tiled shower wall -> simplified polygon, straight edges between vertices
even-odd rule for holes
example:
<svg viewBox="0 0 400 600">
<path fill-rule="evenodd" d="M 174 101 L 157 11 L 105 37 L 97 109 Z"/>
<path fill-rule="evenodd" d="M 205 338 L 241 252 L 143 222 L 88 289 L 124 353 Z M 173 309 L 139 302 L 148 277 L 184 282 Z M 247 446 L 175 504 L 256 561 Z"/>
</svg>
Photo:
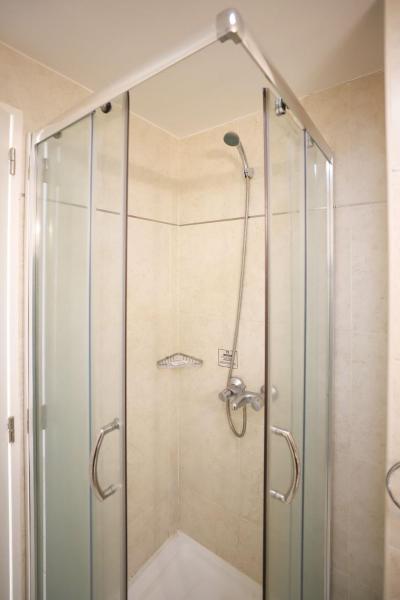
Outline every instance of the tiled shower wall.
<svg viewBox="0 0 400 600">
<path fill-rule="evenodd" d="M 387 262 L 386 192 L 385 161 L 384 96 L 383 74 L 377 73 L 307 97 L 303 103 L 335 151 L 335 340 L 333 418 L 333 481 L 332 568 L 333 600 L 380 600 L 382 596 L 383 572 L 384 492 L 386 424 Z"/>
<path fill-rule="evenodd" d="M 240 136 L 255 174 L 250 186 L 248 253 L 238 350 L 238 368 L 233 371 L 244 379 L 249 390 L 259 391 L 264 382 L 265 252 L 263 146 L 262 114 L 256 114 L 186 138 L 180 141 L 179 252 L 179 315 L 178 324 L 180 345 L 184 351 L 202 358 L 205 362 L 201 369 L 182 372 L 180 379 L 179 410 L 180 492 L 180 528 L 213 551 L 257 581 L 262 579 L 262 544 L 264 411 L 256 412 L 249 408 L 247 432 L 243 439 L 236 438 L 229 429 L 224 405 L 218 398 L 218 392 L 226 386 L 227 368 L 218 366 L 218 349 L 231 349 L 238 292 L 245 192 L 242 164 L 235 148 L 230 148 L 223 143 L 224 132 L 234 129 Z M 241 427 L 241 413 L 235 419 L 237 427 Z"/>
<path fill-rule="evenodd" d="M 178 371 L 157 369 L 158 360 L 177 351 L 176 303 L 177 285 L 176 253 L 177 233 L 177 140 L 172 136 L 134 116 L 131 120 L 130 153 L 130 181 L 128 211 L 128 247 L 127 378 L 127 396 L 128 524 L 128 575 L 132 576 L 137 570 L 178 527 Z"/>
<path fill-rule="evenodd" d="M 400 460 L 400 304 L 400 279 L 399 275 L 400 255 L 400 100 L 400 6 L 397 0 L 385 0 L 385 68 L 386 110 L 388 198 L 389 256 L 389 332 L 388 383 L 387 456 L 387 469 Z M 385 600 L 399 600 L 400 596 L 400 511 L 386 495 L 385 579 Z M 391 484 L 396 497 L 400 497 L 399 471 L 393 475 Z"/>
<path fill-rule="evenodd" d="M 228 427 L 224 406 L 218 398 L 218 392 L 225 386 L 227 369 L 218 366 L 218 348 L 231 348 L 237 295 L 244 202 L 244 183 L 241 164 L 236 151 L 225 146 L 222 139 L 226 128 L 218 128 L 180 141 L 142 120 L 133 118 L 131 185 L 129 204 L 128 343 L 128 483 L 129 509 L 129 575 L 133 574 L 177 528 L 181 529 L 254 578 L 260 580 L 262 569 L 262 514 L 263 414 L 250 411 L 247 437 L 241 441 L 234 438 Z M 259 114 L 234 123 L 251 155 L 256 172 L 252 185 L 251 217 L 249 228 L 249 272 L 247 278 L 240 343 L 248 347 L 239 349 L 239 361 L 249 389 L 259 390 L 263 383 L 264 311 L 264 244 L 262 144 L 262 122 Z M 180 371 L 156 369 L 156 360 L 180 350 L 205 360 L 202 368 Z"/>
</svg>

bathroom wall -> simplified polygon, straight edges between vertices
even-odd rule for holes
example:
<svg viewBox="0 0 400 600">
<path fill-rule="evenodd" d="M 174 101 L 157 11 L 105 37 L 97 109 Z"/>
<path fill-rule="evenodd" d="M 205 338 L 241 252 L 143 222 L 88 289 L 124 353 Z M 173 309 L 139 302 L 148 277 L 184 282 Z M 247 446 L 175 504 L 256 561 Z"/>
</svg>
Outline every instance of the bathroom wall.
<svg viewBox="0 0 400 600">
<path fill-rule="evenodd" d="M 400 119 L 400 4 L 395 0 L 385 0 L 385 75 L 386 109 L 387 159 L 388 194 L 389 260 L 389 325 L 388 398 L 386 469 L 400 460 L 400 330 L 399 326 L 400 320 L 400 225 Z M 386 495 L 385 578 L 385 600 L 396 600 L 400 599 L 400 511 Z M 400 483 L 399 470 L 392 478 L 392 488 L 397 498 L 400 498 Z"/>
<path fill-rule="evenodd" d="M 82 100 L 89 94 L 88 90 L 69 79 L 24 55 L 19 53 L 0 42 L 0 79 L 2 83 L 0 93 L 0 101 L 5 102 L 23 111 L 24 117 L 24 128 L 26 132 L 37 130 Z"/>
<path fill-rule="evenodd" d="M 218 348 L 231 348 L 236 305 L 243 220 L 244 188 L 241 164 L 235 150 L 227 148 L 221 140 L 228 125 L 180 140 L 139 118 L 133 116 L 128 231 L 128 499 L 129 577 L 133 575 L 170 535 L 181 529 L 254 578 L 260 580 L 262 568 L 262 512 L 263 414 L 250 411 L 247 437 L 240 442 L 230 432 L 218 393 L 226 383 L 227 369 L 218 366 Z M 263 383 L 264 307 L 264 241 L 262 151 L 262 115 L 253 115 L 234 123 L 251 154 L 256 171 L 252 184 L 251 218 L 249 228 L 249 256 L 239 353 L 240 366 L 249 388 L 258 390 Z M 180 350 L 204 360 L 202 369 L 177 370 L 157 369 L 156 360 Z"/>
<path fill-rule="evenodd" d="M 128 577 L 133 576 L 142 565 L 178 527 L 178 371 L 158 369 L 156 364 L 158 360 L 180 350 L 177 338 L 176 300 L 177 294 L 177 182 L 178 154 L 176 138 L 157 127 L 135 116 L 131 116 L 128 241 L 127 390 L 128 528 Z"/>
<path fill-rule="evenodd" d="M 335 340 L 333 418 L 333 443 L 332 570 L 333 599 L 348 600 L 352 599 L 377 600 L 382 599 L 383 570 L 384 493 L 386 424 L 387 265 L 387 249 L 384 108 L 384 82 L 382 73 L 376 73 L 304 98 L 304 105 L 335 151 Z"/>
<path fill-rule="evenodd" d="M 247 433 L 243 439 L 236 438 L 229 429 L 224 406 L 217 394 L 225 387 L 228 369 L 218 365 L 218 349 L 232 349 L 239 279 L 245 193 L 242 164 L 236 150 L 223 144 L 223 134 L 232 129 L 239 133 L 254 172 L 251 187 L 247 269 L 238 347 L 238 367 L 233 373 L 242 377 L 250 390 L 259 391 L 264 382 L 265 246 L 263 175 L 263 129 L 261 112 L 180 140 L 179 237 L 179 294 L 179 342 L 181 350 L 204 361 L 202 368 L 182 371 L 180 379 L 179 407 L 180 529 L 257 581 L 262 579 L 262 543 L 264 410 L 257 412 L 248 407 Z M 241 426 L 241 413 L 234 418 L 239 430 Z"/>
</svg>

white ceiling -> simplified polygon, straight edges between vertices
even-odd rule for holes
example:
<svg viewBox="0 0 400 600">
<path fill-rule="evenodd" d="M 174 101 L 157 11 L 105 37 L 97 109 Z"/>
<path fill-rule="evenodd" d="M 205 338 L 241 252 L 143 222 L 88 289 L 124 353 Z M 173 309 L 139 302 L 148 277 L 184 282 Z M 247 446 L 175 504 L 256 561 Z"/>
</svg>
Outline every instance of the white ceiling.
<svg viewBox="0 0 400 600">
<path fill-rule="evenodd" d="M 227 7 L 227 0 L 35 0 L 0 0 L 0 39 L 8 44 L 91 89 L 98 90 L 120 77 L 167 52 L 190 41 L 194 34 L 208 25 L 219 11 Z M 383 63 L 382 0 L 236 0 L 234 4 L 268 57 L 299 96 L 382 69 Z M 216 47 L 162 77 L 155 79 L 138 91 L 134 111 L 180 136 L 253 111 L 255 107 L 254 83 L 259 76 L 238 56 L 232 43 L 229 51 L 220 51 L 229 44 L 218 44 L 219 64 L 215 63 Z M 205 111 L 184 110 L 185 106 L 193 106 L 194 99 Z"/>
<path fill-rule="evenodd" d="M 178 137 L 182 137 L 229 122 L 244 115 L 262 110 L 262 89 L 265 85 L 264 76 L 240 45 L 231 42 L 223 44 L 216 43 L 146 81 L 133 90 L 131 97 L 131 104 L 133 112 L 140 115 Z"/>
</svg>

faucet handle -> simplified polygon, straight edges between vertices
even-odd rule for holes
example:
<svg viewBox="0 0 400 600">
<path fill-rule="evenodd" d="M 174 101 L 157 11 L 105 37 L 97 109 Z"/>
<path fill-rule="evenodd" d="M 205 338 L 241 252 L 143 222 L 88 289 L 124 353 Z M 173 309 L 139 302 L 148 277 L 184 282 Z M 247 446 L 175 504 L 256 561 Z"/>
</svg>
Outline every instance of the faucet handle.
<svg viewBox="0 0 400 600">
<path fill-rule="evenodd" d="M 230 389 L 226 388 L 224 388 L 218 395 L 219 399 L 224 402 L 228 401 L 234 394 L 233 393 Z"/>
<path fill-rule="evenodd" d="M 244 393 L 246 386 L 241 378 L 237 377 L 231 377 L 227 385 L 227 389 L 231 391 L 235 395 Z"/>
</svg>

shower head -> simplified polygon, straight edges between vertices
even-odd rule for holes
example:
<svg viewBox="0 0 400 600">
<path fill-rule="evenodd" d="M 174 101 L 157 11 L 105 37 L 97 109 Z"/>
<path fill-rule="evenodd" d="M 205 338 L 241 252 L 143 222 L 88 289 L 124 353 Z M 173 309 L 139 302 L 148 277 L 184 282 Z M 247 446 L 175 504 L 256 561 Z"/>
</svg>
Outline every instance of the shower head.
<svg viewBox="0 0 400 600">
<path fill-rule="evenodd" d="M 225 144 L 229 146 L 237 148 L 241 158 L 243 164 L 244 172 L 245 177 L 250 178 L 253 176 L 253 169 L 249 168 L 247 158 L 242 144 L 239 135 L 235 132 L 230 131 L 225 134 L 223 139 Z"/>
<path fill-rule="evenodd" d="M 226 144 L 233 147 L 239 146 L 241 144 L 240 139 L 238 134 L 234 132 L 229 132 L 225 133 L 224 138 L 223 137 L 225 144 Z"/>
</svg>

